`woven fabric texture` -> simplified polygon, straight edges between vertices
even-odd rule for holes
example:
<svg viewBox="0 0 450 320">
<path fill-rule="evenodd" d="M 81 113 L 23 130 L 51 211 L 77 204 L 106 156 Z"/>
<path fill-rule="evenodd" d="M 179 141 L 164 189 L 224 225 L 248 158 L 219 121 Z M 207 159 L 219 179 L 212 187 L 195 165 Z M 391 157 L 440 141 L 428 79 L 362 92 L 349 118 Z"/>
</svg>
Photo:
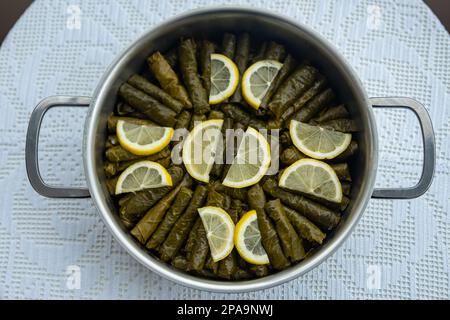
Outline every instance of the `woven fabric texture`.
<svg viewBox="0 0 450 320">
<path fill-rule="evenodd" d="M 128 0 L 64 1 L 36 0 L 20 19 L 0 48 L 0 298 L 165 299 L 267 299 L 298 299 L 429 298 L 448 299 L 450 286 L 449 263 L 450 239 L 450 37 L 438 20 L 422 1 L 347 1 L 312 0 L 230 1 L 177 0 L 159 1 Z M 262 7 L 311 26 L 336 46 L 358 73 L 370 96 L 406 96 L 422 101 L 430 112 L 436 133 L 437 153 L 437 168 L 434 182 L 429 192 L 420 198 L 410 201 L 372 200 L 354 232 L 337 252 L 318 267 L 302 277 L 271 289 L 243 294 L 218 294 L 191 289 L 171 282 L 151 272 L 137 262 L 114 240 L 99 216 L 92 200 L 45 199 L 34 192 L 27 179 L 24 158 L 25 135 L 31 111 L 40 100 L 51 95 L 91 95 L 108 64 L 137 37 L 156 24 L 176 14 L 218 3 Z M 48 183 L 84 186 L 81 143 L 86 110 L 82 108 L 59 108 L 49 111 L 42 126 L 39 154 L 42 174 Z M 380 163 L 376 186 L 411 186 L 417 181 L 421 171 L 422 145 L 419 124 L 410 112 L 399 110 L 376 110 L 380 143 Z M 72 281 L 75 274 L 80 274 L 80 282 Z"/>
</svg>

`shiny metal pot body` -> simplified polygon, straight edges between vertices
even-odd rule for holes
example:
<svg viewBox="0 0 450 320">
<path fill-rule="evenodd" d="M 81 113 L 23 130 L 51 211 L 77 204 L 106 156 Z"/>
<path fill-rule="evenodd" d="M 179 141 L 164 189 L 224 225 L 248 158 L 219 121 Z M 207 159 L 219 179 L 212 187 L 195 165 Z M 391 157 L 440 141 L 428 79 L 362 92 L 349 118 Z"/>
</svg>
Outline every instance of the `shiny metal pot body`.
<svg viewBox="0 0 450 320">
<path fill-rule="evenodd" d="M 59 96 L 46 98 L 36 107 L 31 117 L 26 142 L 26 158 L 28 175 L 31 183 L 37 192 L 47 197 L 92 197 L 105 223 L 118 242 L 138 261 L 153 271 L 173 281 L 195 288 L 214 291 L 231 292 L 240 292 L 262 289 L 275 286 L 300 276 L 320 264 L 340 246 L 351 232 L 363 213 L 371 197 L 390 198 L 412 198 L 420 196 L 428 189 L 433 175 L 435 159 L 434 135 L 430 119 L 424 107 L 414 100 L 407 98 L 378 98 L 368 99 L 359 79 L 347 62 L 328 42 L 309 28 L 289 19 L 261 10 L 225 7 L 193 11 L 173 18 L 149 31 L 131 45 L 113 62 L 100 81 L 92 98 Z M 104 146 L 107 133 L 107 117 L 113 110 L 116 102 L 118 87 L 132 74 L 140 71 L 145 67 L 146 59 L 155 49 L 163 51 L 174 45 L 181 36 L 201 36 L 214 37 L 225 31 L 240 32 L 246 31 L 266 39 L 273 39 L 287 46 L 288 51 L 310 60 L 328 79 L 338 97 L 348 108 L 353 118 L 357 119 L 362 130 L 354 136 L 360 147 L 360 153 L 354 164 L 352 200 L 340 224 L 329 237 L 328 241 L 309 258 L 288 269 L 260 279 L 245 281 L 219 281 L 201 278 L 181 272 L 160 261 L 149 253 L 131 237 L 119 220 L 116 210 L 105 186 L 105 176 L 102 170 Z M 84 133 L 84 164 L 87 183 L 90 190 L 47 186 L 40 177 L 37 159 L 37 145 L 41 121 L 46 111 L 53 106 L 89 106 Z M 424 167 L 420 181 L 415 187 L 404 189 L 386 189 L 374 190 L 374 183 L 377 171 L 378 157 L 378 138 L 372 107 L 392 107 L 409 108 L 415 112 L 421 125 L 424 139 Z"/>
</svg>

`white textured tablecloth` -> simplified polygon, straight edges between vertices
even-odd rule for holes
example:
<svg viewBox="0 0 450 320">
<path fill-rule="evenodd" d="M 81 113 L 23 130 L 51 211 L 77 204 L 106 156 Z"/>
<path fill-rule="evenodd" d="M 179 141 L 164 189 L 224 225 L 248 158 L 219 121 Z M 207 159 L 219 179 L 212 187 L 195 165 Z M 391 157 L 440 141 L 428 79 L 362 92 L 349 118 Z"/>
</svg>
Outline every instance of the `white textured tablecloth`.
<svg viewBox="0 0 450 320">
<path fill-rule="evenodd" d="M 404 96 L 416 98 L 427 106 L 434 124 L 437 147 L 437 168 L 434 182 L 428 193 L 418 199 L 409 201 L 372 200 L 362 219 L 353 234 L 337 252 L 317 268 L 300 278 L 272 289 L 238 295 L 217 294 L 190 289 L 170 282 L 149 271 L 129 256 L 111 236 L 98 214 L 92 200 L 45 199 L 35 193 L 27 181 L 24 160 L 25 134 L 30 114 L 35 105 L 44 97 L 57 94 L 74 95 L 91 95 L 101 75 L 113 58 L 137 37 L 157 23 L 186 10 L 207 5 L 214 1 L 191 0 L 151 1 L 136 0 L 48 1 L 41 0 L 33 3 L 8 36 L 0 49 L 0 298 L 66 298 L 173 299 L 206 298 L 273 299 L 388 298 L 449 298 L 450 281 L 449 268 L 450 240 L 450 37 L 438 20 L 422 1 L 292 1 L 286 0 L 254 1 L 222 1 L 227 4 L 248 4 L 292 17 L 320 32 L 340 50 L 359 74 L 370 96 Z M 405 111 L 377 111 L 381 149 L 377 186 L 409 186 L 417 181 L 421 169 L 422 151 L 419 126 L 414 116 Z M 40 142 L 41 169 L 46 180 L 53 183 L 84 185 L 81 151 L 81 144 L 85 110 L 65 108 L 50 111 L 44 122 Z"/>
</svg>

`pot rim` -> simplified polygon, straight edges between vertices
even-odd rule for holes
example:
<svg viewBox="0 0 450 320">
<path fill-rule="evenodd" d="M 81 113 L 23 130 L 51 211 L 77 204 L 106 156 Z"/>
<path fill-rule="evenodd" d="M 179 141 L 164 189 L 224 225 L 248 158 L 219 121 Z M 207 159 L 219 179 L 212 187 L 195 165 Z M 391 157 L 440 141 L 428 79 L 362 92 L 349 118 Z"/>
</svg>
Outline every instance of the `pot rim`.
<svg viewBox="0 0 450 320">
<path fill-rule="evenodd" d="M 228 6 L 209 6 L 179 14 L 154 26 L 145 32 L 120 53 L 105 71 L 94 93 L 85 124 L 83 140 L 83 148 L 85 152 L 84 167 L 88 188 L 97 208 L 100 212 L 103 220 L 114 237 L 126 251 L 144 266 L 167 279 L 186 286 L 197 289 L 216 292 L 234 293 L 254 291 L 276 286 L 296 278 L 315 268 L 339 248 L 355 227 L 362 215 L 371 197 L 374 188 L 376 173 L 378 165 L 378 138 L 375 118 L 365 90 L 359 78 L 351 66 L 331 43 L 311 28 L 288 17 L 259 8 Z M 372 167 L 366 178 L 366 188 L 361 196 L 363 200 L 355 204 L 355 214 L 348 218 L 331 240 L 321 247 L 314 255 L 298 264 L 280 272 L 258 279 L 242 281 L 218 281 L 197 277 L 177 270 L 157 259 L 143 250 L 123 229 L 108 208 L 96 171 L 95 158 L 95 132 L 96 124 L 101 107 L 98 102 L 104 87 L 108 86 L 112 80 L 110 76 L 127 54 L 150 34 L 180 20 L 210 13 L 244 13 L 262 16 L 288 24 L 307 33 L 323 50 L 330 52 L 341 65 L 342 70 L 351 78 L 359 98 L 367 108 L 367 114 L 370 125 L 367 129 L 372 140 L 372 148 L 368 149 L 368 157 L 372 162 Z"/>
</svg>

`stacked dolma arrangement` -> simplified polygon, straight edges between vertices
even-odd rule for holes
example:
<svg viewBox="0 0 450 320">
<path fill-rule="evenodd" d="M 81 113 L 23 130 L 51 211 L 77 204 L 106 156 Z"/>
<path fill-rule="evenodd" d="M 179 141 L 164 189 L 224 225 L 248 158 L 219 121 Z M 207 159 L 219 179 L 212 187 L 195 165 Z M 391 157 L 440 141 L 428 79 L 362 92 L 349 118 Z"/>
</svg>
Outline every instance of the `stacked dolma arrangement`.
<svg viewBox="0 0 450 320">
<path fill-rule="evenodd" d="M 235 35 L 227 32 L 218 42 L 205 39 L 181 39 L 178 45 L 164 53 L 156 52 L 148 57 L 146 70 L 140 75 L 132 75 L 118 90 L 119 99 L 114 113 L 108 120 L 108 136 L 105 145 L 104 171 L 107 178 L 106 186 L 117 205 L 120 219 L 133 236 L 154 255 L 178 269 L 204 277 L 234 280 L 258 278 L 286 268 L 304 259 L 324 242 L 328 233 L 338 225 L 351 197 L 351 163 L 358 151 L 358 144 L 353 140 L 343 153 L 328 162 L 336 173 L 341 183 L 344 196 L 341 203 L 332 203 L 280 188 L 277 180 L 279 175 L 267 176 L 257 184 L 248 188 L 234 189 L 221 184 L 230 165 L 214 164 L 210 174 L 213 180 L 208 184 L 196 181 L 187 174 L 183 165 L 172 164 L 171 151 L 180 146 L 178 141 L 172 141 L 170 145 L 157 153 L 147 156 L 139 156 L 124 149 L 119 143 L 116 134 L 117 121 L 122 120 L 140 125 L 154 125 L 191 130 L 195 122 L 210 119 L 223 119 L 222 133 L 227 129 L 281 129 L 279 157 L 282 169 L 305 157 L 292 143 L 288 128 L 292 119 L 347 133 L 356 132 L 357 126 L 344 105 L 338 103 L 336 96 L 319 70 L 308 62 L 295 59 L 284 46 L 273 41 L 256 41 L 246 33 Z M 249 210 L 256 210 L 261 241 L 271 263 L 266 265 L 252 265 L 241 258 L 235 249 L 223 260 L 216 262 L 211 257 L 205 230 L 197 210 L 203 206 L 215 206 L 224 209 L 235 223 Z M 221 53 L 235 62 L 241 76 L 251 64 L 264 59 L 276 60 L 283 64 L 257 110 L 247 104 L 239 87 L 226 102 L 210 106 L 208 99 L 211 83 L 211 65 L 210 56 L 214 53 Z M 166 168 L 172 179 L 173 185 L 116 195 L 115 188 L 120 173 L 130 166 L 141 160 L 155 161 Z"/>
</svg>

